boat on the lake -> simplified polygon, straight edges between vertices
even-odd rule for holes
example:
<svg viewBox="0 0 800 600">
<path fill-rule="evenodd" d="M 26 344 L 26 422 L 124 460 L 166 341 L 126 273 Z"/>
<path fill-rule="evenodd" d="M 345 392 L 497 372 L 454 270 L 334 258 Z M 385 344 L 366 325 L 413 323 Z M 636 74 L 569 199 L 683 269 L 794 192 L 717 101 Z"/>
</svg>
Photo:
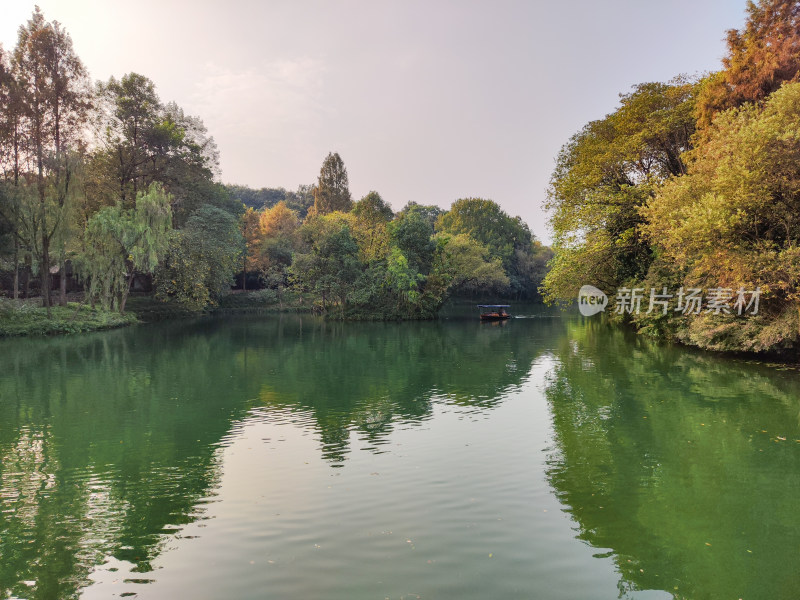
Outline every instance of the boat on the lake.
<svg viewBox="0 0 800 600">
<path fill-rule="evenodd" d="M 477 305 L 481 310 L 480 319 L 484 321 L 496 321 L 509 319 L 511 315 L 505 310 L 511 307 L 508 305 Z"/>
</svg>

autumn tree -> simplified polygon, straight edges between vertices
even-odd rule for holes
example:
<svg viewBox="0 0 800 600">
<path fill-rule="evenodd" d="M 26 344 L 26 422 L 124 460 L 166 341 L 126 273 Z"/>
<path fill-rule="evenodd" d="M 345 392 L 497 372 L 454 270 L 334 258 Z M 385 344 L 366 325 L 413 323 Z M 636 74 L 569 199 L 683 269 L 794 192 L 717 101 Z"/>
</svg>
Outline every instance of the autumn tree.
<svg viewBox="0 0 800 600">
<path fill-rule="evenodd" d="M 71 38 L 58 22 L 48 23 L 37 6 L 30 21 L 19 29 L 18 41 L 12 57 L 12 66 L 25 116 L 23 134 L 27 139 L 27 149 L 32 158 L 38 201 L 38 244 L 37 251 L 42 277 L 43 304 L 49 309 L 51 304 L 49 270 L 51 263 L 51 244 L 63 220 L 63 210 L 69 197 L 74 173 L 70 155 L 80 148 L 91 99 L 86 70 L 74 51 Z"/>
<path fill-rule="evenodd" d="M 295 212 L 288 208 L 285 202 L 281 201 L 273 207 L 262 212 L 259 218 L 259 225 L 260 231 L 263 236 L 268 238 L 287 237 L 293 235 L 299 225 L 299 221 Z"/>
<path fill-rule="evenodd" d="M 695 328 L 693 342 L 710 347 L 717 341 L 713 337 L 735 336 L 736 341 L 725 349 L 766 350 L 798 338 L 798 317 L 800 313 L 800 83 L 790 83 L 770 95 L 761 107 L 752 103 L 720 113 L 707 133 L 704 143 L 696 149 L 688 174 L 665 184 L 641 212 L 648 222 L 643 229 L 678 276 L 680 285 L 753 290 L 760 286 L 763 296 L 761 312 L 769 321 L 760 321 L 758 332 L 751 329 L 752 322 L 709 325 L 703 333 Z"/>
<path fill-rule="evenodd" d="M 724 70 L 710 76 L 704 84 L 698 98 L 698 116 L 700 126 L 707 127 L 718 112 L 750 102 L 760 102 L 780 87 L 784 82 L 797 80 L 800 75 L 800 4 L 795 0 L 750 0 L 747 4 L 747 22 L 742 30 L 731 29 L 727 33 L 727 55 L 723 59 Z"/>
<path fill-rule="evenodd" d="M 298 241 L 297 231 L 299 226 L 299 220 L 297 214 L 287 206 L 285 202 L 281 201 L 273 207 L 262 212 L 259 224 L 262 240 L 260 250 L 260 263 L 263 276 L 268 286 L 276 290 L 280 301 L 282 301 L 282 293 L 288 282 L 288 269 L 292 263 L 295 249 Z"/>
<path fill-rule="evenodd" d="M 354 206 L 349 189 L 348 174 L 343 162 L 338 153 L 329 153 L 322 165 L 316 186 L 313 191 L 314 197 L 314 204 L 309 211 L 309 215 L 323 215 L 336 211 L 348 212 Z"/>
</svg>

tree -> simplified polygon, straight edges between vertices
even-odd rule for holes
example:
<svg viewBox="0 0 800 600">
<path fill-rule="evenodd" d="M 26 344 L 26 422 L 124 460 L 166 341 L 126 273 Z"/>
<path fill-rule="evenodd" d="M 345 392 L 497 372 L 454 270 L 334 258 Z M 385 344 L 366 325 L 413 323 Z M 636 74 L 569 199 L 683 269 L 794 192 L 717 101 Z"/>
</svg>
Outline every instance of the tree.
<svg viewBox="0 0 800 600">
<path fill-rule="evenodd" d="M 285 199 L 288 207 L 296 212 L 300 220 L 304 220 L 314 203 L 313 185 L 301 184 L 295 192 L 287 191 Z"/>
<path fill-rule="evenodd" d="M 509 277 L 505 274 L 500 258 L 491 257 L 488 248 L 467 234 L 438 234 L 439 239 L 444 242 L 442 256 L 442 260 L 450 278 L 449 289 L 464 291 L 487 290 L 503 291 L 509 286 Z"/>
<path fill-rule="evenodd" d="M 450 210 L 440 215 L 437 221 L 437 230 L 452 234 L 467 234 L 487 249 L 490 256 L 501 261 L 501 269 L 508 277 L 507 290 L 518 297 L 534 297 L 540 281 L 529 278 L 530 271 L 526 266 L 531 259 L 530 255 L 533 250 L 533 236 L 527 225 L 518 217 L 512 218 L 493 201 L 476 198 L 468 198 L 455 201 Z"/>
<path fill-rule="evenodd" d="M 313 191 L 314 195 L 314 205 L 309 211 L 309 215 L 324 215 L 336 211 L 348 212 L 352 209 L 353 204 L 349 188 L 347 171 L 341 158 L 338 153 L 329 153 L 322 165 L 316 186 Z"/>
<path fill-rule="evenodd" d="M 308 211 L 314 202 L 313 185 L 299 185 L 297 191 L 288 191 L 283 188 L 267 188 L 255 189 L 241 185 L 225 185 L 224 187 L 232 198 L 248 207 L 258 210 L 262 210 L 266 208 L 271 208 L 279 202 L 284 201 L 288 207 L 294 211 L 300 220 L 305 219 Z"/>
<path fill-rule="evenodd" d="M 434 231 L 430 221 L 419 210 L 409 210 L 396 220 L 392 222 L 390 228 L 391 242 L 400 249 L 408 261 L 411 268 L 424 276 L 430 271 L 434 255 L 436 244 L 432 239 Z"/>
<path fill-rule="evenodd" d="M 98 184 L 107 188 L 104 192 L 110 197 L 120 200 L 126 207 L 134 201 L 140 188 L 144 188 L 154 179 L 153 148 L 156 127 L 159 123 L 162 106 L 152 81 L 138 73 L 128 73 L 119 80 L 111 77 L 107 83 L 98 83 L 97 90 L 100 107 L 99 116 L 100 138 L 105 150 L 96 154 L 96 165 L 105 172 Z"/>
<path fill-rule="evenodd" d="M 667 83 L 646 83 L 635 86 L 633 93 L 621 96 L 621 107 L 603 119 L 589 123 L 561 149 L 551 180 L 546 207 L 551 211 L 550 224 L 553 230 L 555 257 L 543 285 L 546 300 L 572 300 L 581 286 L 590 283 L 610 291 L 631 278 L 644 278 L 652 258 L 650 248 L 638 229 L 643 220 L 638 210 L 653 194 L 656 187 L 666 179 L 686 172 L 683 153 L 689 149 L 695 121 L 694 110 L 695 85 L 679 78 Z"/>
<path fill-rule="evenodd" d="M 762 106 L 748 104 L 719 114 L 707 132 L 704 143 L 694 151 L 688 175 L 667 182 L 641 212 L 647 221 L 644 230 L 683 285 L 752 290 L 760 286 L 763 296 L 761 312 L 769 322 L 758 321 L 759 331 L 735 321 L 720 325 L 698 320 L 698 329 L 689 332 L 687 341 L 711 347 L 728 335 L 736 339 L 727 349 L 766 350 L 797 339 L 800 308 L 800 83 L 789 83 L 768 97 Z"/>
<path fill-rule="evenodd" d="M 269 238 L 286 237 L 292 236 L 299 226 L 299 221 L 295 212 L 288 208 L 285 202 L 281 201 L 273 207 L 262 212 L 259 219 L 259 226 L 262 236 Z"/>
<path fill-rule="evenodd" d="M 399 300 L 394 307 L 397 313 L 408 312 L 412 311 L 420 299 L 419 285 L 426 279 L 408 261 L 401 249 L 395 246 L 391 248 L 386 263 L 386 272 L 385 276 L 386 286 Z"/>
<path fill-rule="evenodd" d="M 398 218 L 402 218 L 410 212 L 415 212 L 422 216 L 429 224 L 432 229 L 435 228 L 436 223 L 440 215 L 447 212 L 438 206 L 430 205 L 421 205 L 410 200 L 406 205 L 397 215 Z"/>
<path fill-rule="evenodd" d="M 727 34 L 728 55 L 723 60 L 724 69 L 707 79 L 698 98 L 698 114 L 700 127 L 707 127 L 717 113 L 750 102 L 760 102 L 780 87 L 784 82 L 797 80 L 800 75 L 800 7 L 796 0 L 760 0 L 756 3 L 748 0 L 747 7 L 747 20 L 743 30 L 730 29 Z"/>
<path fill-rule="evenodd" d="M 0 45 L 0 172 L 3 180 L 11 181 L 14 186 L 18 185 L 22 163 L 26 154 L 25 139 L 23 135 L 24 107 L 23 98 L 13 65 L 9 60 L 9 56 Z"/>
<path fill-rule="evenodd" d="M 261 250 L 262 237 L 259 225 L 260 213 L 253 208 L 248 206 L 240 218 L 240 222 L 241 230 L 245 245 L 245 250 L 242 255 L 242 262 L 243 273 L 242 286 L 243 290 L 247 290 L 247 278 L 248 266 L 254 266 L 258 268 Z"/>
<path fill-rule="evenodd" d="M 358 243 L 361 253 L 362 262 L 368 264 L 387 259 L 389 251 L 389 235 L 387 226 L 394 216 L 390 206 L 386 204 L 377 192 L 372 191 L 356 203 L 351 213 L 354 218 L 351 225 L 353 235 Z"/>
<path fill-rule="evenodd" d="M 38 226 L 39 244 L 37 251 L 41 263 L 43 303 L 49 309 L 51 304 L 49 270 L 51 262 L 51 244 L 63 217 L 62 211 L 69 195 L 73 170 L 70 164 L 69 149 L 79 148 L 91 99 L 86 70 L 74 51 L 71 39 L 58 22 L 48 23 L 37 6 L 28 24 L 19 28 L 18 42 L 13 54 L 12 65 L 25 115 L 24 123 L 28 149 L 34 161 L 39 204 Z"/>
<path fill-rule="evenodd" d="M 338 301 L 340 308 L 340 314 L 343 314 L 349 297 L 355 290 L 357 280 L 362 270 L 362 264 L 359 260 L 359 248 L 352 236 L 347 223 L 335 218 L 337 213 L 324 217 L 316 217 L 304 225 L 305 232 L 310 244 L 309 252 L 297 254 L 290 270 L 293 282 L 302 288 L 318 293 L 321 297 L 324 310 L 329 299 Z"/>
<path fill-rule="evenodd" d="M 390 207 L 377 192 L 371 191 L 354 205 L 352 212 L 358 219 L 368 224 L 387 223 L 393 219 L 394 214 Z"/>
<path fill-rule="evenodd" d="M 285 202 L 281 201 L 273 207 L 262 212 L 260 217 L 259 226 L 262 239 L 259 251 L 259 263 L 262 274 L 266 280 L 268 287 L 276 289 L 280 301 L 282 298 L 282 292 L 287 284 L 288 269 L 292 263 L 294 251 L 297 245 L 297 232 L 299 225 L 299 220 L 296 213 L 287 206 Z"/>
<path fill-rule="evenodd" d="M 130 206 L 138 191 L 157 181 L 163 184 L 173 198 L 173 212 L 176 224 L 182 226 L 193 212 L 203 204 L 211 204 L 237 215 L 241 213 L 241 203 L 231 198 L 227 190 L 213 181 L 214 175 L 218 173 L 218 152 L 213 137 L 209 136 L 201 119 L 187 114 L 174 103 L 162 103 L 151 80 L 137 73 L 128 73 L 118 80 L 112 77 L 108 82 L 98 84 L 99 109 L 97 122 L 100 145 L 91 157 L 89 193 L 95 206 L 109 205 L 120 199 L 126 208 Z"/>
<path fill-rule="evenodd" d="M 164 264 L 156 271 L 156 296 L 165 301 L 176 301 L 191 310 L 202 310 L 210 304 L 216 303 L 223 294 L 230 289 L 244 246 L 244 242 L 237 219 L 228 212 L 210 205 L 204 205 L 189 217 L 184 228 L 173 235 Z"/>
<path fill-rule="evenodd" d="M 124 209 L 121 202 L 109 207 L 105 207 L 92 216 L 87 225 L 85 235 L 86 249 L 79 263 L 81 269 L 89 283 L 88 294 L 92 301 L 99 299 L 105 309 L 117 309 L 124 314 L 127 298 L 136 272 L 153 273 L 167 252 L 172 231 L 172 215 L 169 196 L 158 183 L 152 183 L 146 192 L 138 192 L 134 208 Z"/>
</svg>

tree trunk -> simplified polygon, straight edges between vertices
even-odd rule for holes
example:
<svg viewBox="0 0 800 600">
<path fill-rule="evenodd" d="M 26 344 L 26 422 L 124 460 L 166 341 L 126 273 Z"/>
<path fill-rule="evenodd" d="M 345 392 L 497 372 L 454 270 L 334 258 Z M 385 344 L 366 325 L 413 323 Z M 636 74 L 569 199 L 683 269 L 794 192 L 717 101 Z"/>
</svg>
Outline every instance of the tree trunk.
<svg viewBox="0 0 800 600">
<path fill-rule="evenodd" d="M 25 260 L 25 267 L 24 271 L 25 275 L 24 298 L 27 299 L 30 297 L 30 282 L 32 269 L 31 262 L 31 258 L 29 254 Z"/>
<path fill-rule="evenodd" d="M 247 290 L 246 285 L 246 275 L 247 259 L 247 255 L 245 251 L 243 258 L 243 273 L 242 286 L 242 290 L 245 291 Z"/>
<path fill-rule="evenodd" d="M 134 268 L 131 268 L 131 272 L 128 278 L 127 286 L 123 292 L 120 304 L 119 309 L 120 314 L 125 314 L 125 308 L 127 300 L 132 284 L 135 274 Z"/>
<path fill-rule="evenodd" d="M 59 270 L 60 274 L 60 306 L 67 306 L 66 287 L 67 283 L 66 270 L 66 265 L 65 252 L 63 246 L 60 253 L 60 266 Z"/>
<path fill-rule="evenodd" d="M 19 241 L 15 235 L 14 246 L 14 256 L 13 260 L 14 264 L 13 295 L 14 300 L 18 300 L 19 296 Z"/>
<path fill-rule="evenodd" d="M 47 315 L 49 319 L 51 316 L 51 300 L 50 296 L 51 292 L 50 269 L 49 270 L 50 260 L 50 247 L 49 249 L 50 240 L 43 228 L 42 237 L 42 265 L 41 263 L 40 268 L 42 283 L 42 289 L 43 305 L 47 310 Z"/>
</svg>

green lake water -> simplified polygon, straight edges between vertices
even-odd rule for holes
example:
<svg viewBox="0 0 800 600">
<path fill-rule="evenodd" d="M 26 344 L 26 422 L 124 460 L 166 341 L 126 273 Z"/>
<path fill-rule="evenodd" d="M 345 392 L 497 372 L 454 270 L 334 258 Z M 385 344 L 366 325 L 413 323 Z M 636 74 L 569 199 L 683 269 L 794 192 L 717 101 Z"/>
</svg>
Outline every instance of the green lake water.
<svg viewBox="0 0 800 600">
<path fill-rule="evenodd" d="M 479 324 L 475 314 L 421 323 L 328 323 L 300 316 L 246 316 L 163 323 L 89 335 L 49 339 L 0 340 L 0 598 L 385 599 L 790 599 L 800 597 L 800 372 L 660 345 L 597 321 L 519 309 L 520 317 L 501 324 Z"/>
</svg>

